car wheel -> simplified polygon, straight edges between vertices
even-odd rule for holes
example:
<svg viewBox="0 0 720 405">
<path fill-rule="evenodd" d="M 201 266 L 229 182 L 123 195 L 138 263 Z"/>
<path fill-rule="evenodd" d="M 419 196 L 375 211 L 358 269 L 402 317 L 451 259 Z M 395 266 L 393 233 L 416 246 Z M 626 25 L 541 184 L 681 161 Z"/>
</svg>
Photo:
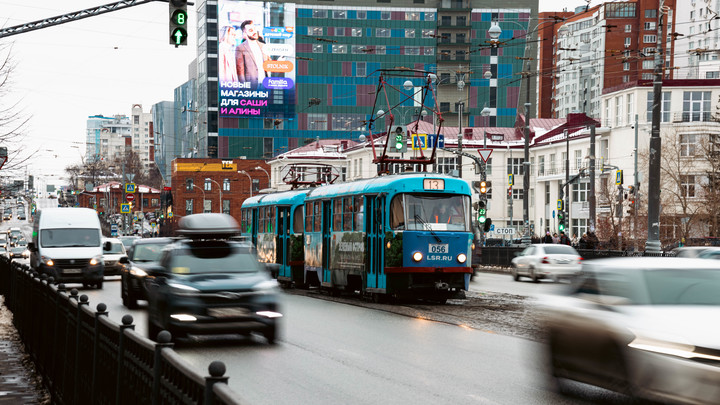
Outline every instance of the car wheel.
<svg viewBox="0 0 720 405">
<path fill-rule="evenodd" d="M 264 330 L 263 334 L 269 344 L 272 345 L 276 344 L 277 332 L 277 327 L 274 323 L 273 325 L 268 327 Z"/>
<path fill-rule="evenodd" d="M 95 287 L 98 289 L 102 289 L 103 287 L 103 281 L 101 281 L 96 283 L 95 282 Z"/>
<path fill-rule="evenodd" d="M 539 278 L 534 267 L 531 267 L 530 269 L 530 273 L 532 281 L 535 283 L 539 283 Z"/>
<path fill-rule="evenodd" d="M 514 280 L 514 281 L 518 282 L 520 279 L 520 277 L 515 266 L 513 266 L 511 270 L 512 276 Z"/>
</svg>

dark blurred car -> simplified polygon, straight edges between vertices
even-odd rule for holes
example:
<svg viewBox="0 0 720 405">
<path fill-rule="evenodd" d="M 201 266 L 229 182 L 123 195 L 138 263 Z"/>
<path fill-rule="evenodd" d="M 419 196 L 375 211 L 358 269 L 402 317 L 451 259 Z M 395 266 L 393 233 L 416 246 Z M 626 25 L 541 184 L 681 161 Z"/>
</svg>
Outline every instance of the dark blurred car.
<svg viewBox="0 0 720 405">
<path fill-rule="evenodd" d="M 548 342 L 550 371 L 561 389 L 565 386 L 562 379 L 570 379 L 602 387 L 645 400 L 680 403 L 704 404 L 717 403 L 720 398 L 720 326 L 720 261 L 680 258 L 642 257 L 602 259 L 584 262 L 581 276 L 576 280 L 567 296 L 548 297 L 540 302 L 539 311 Z"/>
<path fill-rule="evenodd" d="M 132 246 L 135 240 L 142 239 L 138 236 L 118 236 L 117 238 L 124 246 L 128 255 L 131 253 Z"/>
<path fill-rule="evenodd" d="M 125 258 L 121 258 L 120 263 L 124 266 L 120 269 L 121 279 L 121 295 L 124 306 L 131 309 L 137 308 L 138 305 L 137 300 L 147 300 L 147 292 L 144 281 L 147 274 L 145 267 L 151 265 L 157 265 L 163 249 L 163 248 L 174 240 L 170 238 L 133 238 L 134 243 L 128 254 Z"/>
<path fill-rule="evenodd" d="M 239 234 L 239 225 L 229 214 L 208 214 L 185 215 L 180 221 L 178 233 L 189 239 L 178 240 L 164 250 L 159 266 L 148 266 L 148 334 L 154 340 L 161 329 L 169 330 L 173 337 L 183 337 L 188 334 L 198 335 L 213 334 L 237 334 L 248 335 L 253 332 L 261 332 L 270 344 L 275 344 L 278 319 L 283 316 L 279 311 L 279 288 L 276 280 L 272 279 L 268 270 L 258 262 L 254 247 L 250 243 L 233 240 L 232 236 Z"/>
</svg>

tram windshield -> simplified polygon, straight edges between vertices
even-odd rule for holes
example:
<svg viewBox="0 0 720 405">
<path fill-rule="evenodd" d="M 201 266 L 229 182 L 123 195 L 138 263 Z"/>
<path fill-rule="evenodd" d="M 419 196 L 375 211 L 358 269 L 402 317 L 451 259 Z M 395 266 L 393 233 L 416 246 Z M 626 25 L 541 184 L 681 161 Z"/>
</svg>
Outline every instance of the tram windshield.
<svg viewBox="0 0 720 405">
<path fill-rule="evenodd" d="M 466 231 L 470 231 L 469 209 L 470 203 L 469 196 L 455 195 L 446 195 L 400 194 L 393 199 L 391 205 L 391 225 L 393 229 L 400 230 Z"/>
</svg>

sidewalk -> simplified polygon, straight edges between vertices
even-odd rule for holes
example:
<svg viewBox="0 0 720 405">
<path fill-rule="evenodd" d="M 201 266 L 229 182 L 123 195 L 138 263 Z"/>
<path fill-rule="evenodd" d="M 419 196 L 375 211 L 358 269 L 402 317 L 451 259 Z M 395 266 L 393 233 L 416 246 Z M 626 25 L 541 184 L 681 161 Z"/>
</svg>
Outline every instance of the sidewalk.
<svg viewBox="0 0 720 405">
<path fill-rule="evenodd" d="M 12 323 L 12 314 L 4 305 L 4 297 L 0 296 L 0 404 L 50 404 L 50 396 L 42 386 L 40 379 L 34 372 L 34 365 L 24 350 L 24 346 L 21 342 L 17 331 Z"/>
</svg>

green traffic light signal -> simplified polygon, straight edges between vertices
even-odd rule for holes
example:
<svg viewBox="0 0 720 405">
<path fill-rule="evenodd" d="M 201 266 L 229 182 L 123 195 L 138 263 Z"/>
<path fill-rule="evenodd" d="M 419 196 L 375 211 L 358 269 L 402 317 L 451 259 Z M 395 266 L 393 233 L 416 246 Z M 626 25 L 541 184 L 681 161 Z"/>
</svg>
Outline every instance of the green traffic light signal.
<svg viewBox="0 0 720 405">
<path fill-rule="evenodd" d="M 486 220 L 486 209 L 483 208 L 478 210 L 478 222 L 482 224 L 484 224 Z"/>
<path fill-rule="evenodd" d="M 170 31 L 170 44 L 177 46 L 183 45 L 187 45 L 188 34 L 186 29 L 188 16 L 187 11 L 187 1 L 183 0 L 170 0 L 169 3 L 170 23 L 169 27 Z"/>
<path fill-rule="evenodd" d="M 395 145 L 395 149 L 396 147 L 397 151 L 401 151 L 403 148 L 403 136 L 401 135 L 396 135 L 395 140 L 396 144 Z"/>
</svg>

